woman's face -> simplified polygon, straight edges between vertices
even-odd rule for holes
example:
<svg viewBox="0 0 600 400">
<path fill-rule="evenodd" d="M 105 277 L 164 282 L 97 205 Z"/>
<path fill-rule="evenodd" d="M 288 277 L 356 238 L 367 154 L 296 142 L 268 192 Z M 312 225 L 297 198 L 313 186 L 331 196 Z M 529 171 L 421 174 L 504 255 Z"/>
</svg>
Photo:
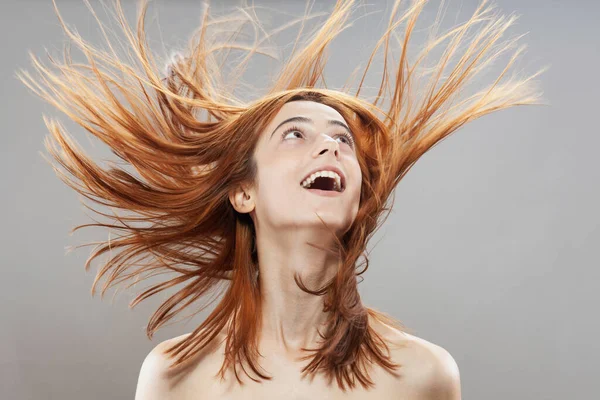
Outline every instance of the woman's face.
<svg viewBox="0 0 600 400">
<path fill-rule="evenodd" d="M 294 101 L 285 104 L 262 133 L 255 151 L 258 179 L 255 186 L 251 188 L 253 209 L 251 214 L 257 229 L 266 228 L 273 231 L 284 230 L 292 228 L 326 230 L 315 211 L 334 232 L 341 234 L 349 229 L 356 216 L 359 206 L 362 176 L 353 139 L 353 135 L 341 114 L 327 105 L 310 101 Z M 303 187 L 302 183 L 312 172 L 336 168 L 343 184 L 343 191 L 329 190 L 322 193 Z M 335 178 L 312 182 L 312 187 L 335 182 Z"/>
</svg>

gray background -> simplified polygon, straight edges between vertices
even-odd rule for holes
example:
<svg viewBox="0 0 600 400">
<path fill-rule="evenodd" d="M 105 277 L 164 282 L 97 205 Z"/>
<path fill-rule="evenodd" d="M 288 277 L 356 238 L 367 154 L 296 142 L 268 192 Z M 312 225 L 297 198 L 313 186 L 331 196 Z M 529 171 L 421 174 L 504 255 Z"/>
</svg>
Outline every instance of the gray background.
<svg viewBox="0 0 600 400">
<path fill-rule="evenodd" d="M 539 78 L 549 107 L 518 107 L 489 115 L 471 123 L 425 155 L 399 185 L 393 213 L 371 243 L 371 265 L 359 287 L 365 304 L 395 315 L 423 338 L 446 348 L 460 365 L 463 399 L 589 399 L 598 396 L 599 352 L 598 293 L 599 190 L 598 137 L 599 50 L 598 3 L 593 1 L 504 0 L 497 3 L 503 13 L 517 12 L 521 17 L 509 33 L 530 32 L 522 40 L 529 48 L 518 67 L 530 73 L 548 64 L 551 68 Z M 92 247 L 84 247 L 65 256 L 65 247 L 106 238 L 106 232 L 86 228 L 68 236 L 70 228 L 90 221 L 76 194 L 59 180 L 40 154 L 46 133 L 41 112 L 59 117 L 82 146 L 95 156 L 108 156 L 107 150 L 64 116 L 34 96 L 15 77 L 16 68 L 31 69 L 26 51 L 31 50 L 44 60 L 44 46 L 57 53 L 64 39 L 50 1 L 3 1 L 1 11 L 1 167 L 3 223 L 1 244 L 2 288 L 0 292 L 0 386 L 2 399 L 133 399 L 140 365 L 146 355 L 159 341 L 191 331 L 208 313 L 159 331 L 150 342 L 143 331 L 152 312 L 171 292 L 159 295 L 130 310 L 127 306 L 135 293 L 111 290 L 103 300 L 89 295 L 98 260 L 87 274 L 82 267 Z M 381 11 L 363 18 L 333 41 L 327 72 L 331 89 L 342 84 L 355 65 L 364 61 L 383 28 L 380 22 L 393 1 L 370 1 L 367 11 Z M 200 1 L 159 1 L 151 3 L 149 30 L 153 45 L 159 42 L 156 15 L 166 47 L 182 45 L 197 24 L 200 14 Z M 57 1 L 66 21 L 94 44 L 100 41 L 97 26 L 81 0 Z M 476 7 L 475 0 L 451 0 L 443 26 L 464 21 Z M 304 6 L 302 1 L 288 1 L 276 6 L 281 11 L 300 13 Z M 260 61 L 255 64 L 244 80 L 260 83 L 263 78 Z M 421 29 L 433 20 L 436 1 L 422 14 Z M 125 1 L 127 16 L 135 17 L 135 2 Z M 378 84 L 377 65 L 372 71 L 366 84 Z M 329 9 L 334 2 L 321 2 L 315 9 Z M 291 34 L 280 39 L 286 44 L 295 36 Z M 98 3 L 93 1 L 102 18 L 106 17 Z M 277 2 L 255 1 L 273 7 Z"/>
</svg>

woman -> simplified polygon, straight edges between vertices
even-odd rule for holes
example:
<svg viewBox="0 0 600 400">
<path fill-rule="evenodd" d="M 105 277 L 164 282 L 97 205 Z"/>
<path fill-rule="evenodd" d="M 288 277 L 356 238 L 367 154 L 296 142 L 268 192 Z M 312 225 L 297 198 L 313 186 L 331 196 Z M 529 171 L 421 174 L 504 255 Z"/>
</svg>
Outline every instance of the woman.
<svg viewBox="0 0 600 400">
<path fill-rule="evenodd" d="M 400 179 L 425 152 L 469 121 L 489 113 L 521 104 L 539 104 L 540 94 L 533 91 L 532 78 L 542 73 L 501 82 L 524 47 L 517 48 L 500 74 L 486 88 L 462 99 L 458 96 L 477 74 L 519 40 L 498 41 L 516 18 L 500 16 L 483 1 L 469 20 L 444 34 L 431 37 L 413 64 L 409 63 L 406 48 L 425 0 L 415 0 L 400 14 L 400 0 L 394 3 L 388 26 L 369 59 L 354 94 L 346 85 L 340 90 L 327 89 L 323 79 L 324 55 L 329 42 L 344 29 L 355 2 L 351 0 L 339 0 L 324 24 L 319 26 L 311 40 L 285 63 L 267 93 L 245 102 L 234 91 L 252 54 L 269 54 L 261 46 L 267 37 L 247 46 L 235 39 L 247 21 L 262 30 L 250 7 L 226 18 L 214 19 L 206 6 L 200 28 L 185 51 L 172 59 L 163 75 L 145 41 L 146 1 L 141 4 L 136 33 L 127 25 L 119 1 L 116 13 L 128 41 L 130 60 L 118 56 L 107 36 L 108 52 L 93 47 L 68 28 L 56 10 L 64 30 L 87 57 L 88 64 L 73 63 L 67 51 L 63 64 L 51 59 L 57 73 L 32 57 L 39 79 L 23 71 L 18 76 L 27 86 L 105 143 L 133 170 L 116 167 L 102 168 L 82 152 L 57 121 L 44 118 L 51 135 L 46 148 L 67 173 L 54 166 L 61 180 L 94 202 L 112 207 L 114 215 L 99 212 L 111 221 L 79 226 L 103 226 L 124 234 L 99 244 L 85 264 L 86 270 L 93 259 L 109 251 L 110 258 L 97 274 L 91 293 L 104 275 L 108 277 L 101 291 L 131 278 L 134 284 L 156 273 L 173 272 L 176 276 L 140 293 L 129 307 L 169 287 L 184 283 L 154 314 L 147 327 L 148 337 L 196 300 L 225 284 L 221 299 L 207 319 L 191 333 L 165 341 L 154 348 L 142 363 L 136 394 L 138 400 L 176 398 L 279 398 L 284 395 L 306 398 L 460 399 L 460 377 L 454 358 L 441 347 L 410 334 L 398 320 L 362 304 L 355 279 L 368 268 L 366 243 L 385 219 L 393 203 L 391 196 Z M 375 53 L 384 46 L 384 71 L 376 98 L 370 102 L 359 97 L 363 82 Z M 401 23 L 406 23 L 398 67 L 388 67 L 389 43 Z M 447 41 L 441 60 L 433 69 L 417 68 L 431 51 Z M 248 54 L 229 74 L 225 74 L 230 50 L 247 50 Z M 420 98 L 414 87 L 429 75 Z M 449 61 L 458 56 L 455 66 L 441 79 Z M 465 44 L 468 29 L 480 26 L 474 36 Z M 396 77 L 388 93 L 390 74 Z M 377 105 L 389 97 L 387 108 Z M 129 212 L 119 216 L 116 208 Z M 361 255 L 363 268 L 356 268 Z"/>
</svg>

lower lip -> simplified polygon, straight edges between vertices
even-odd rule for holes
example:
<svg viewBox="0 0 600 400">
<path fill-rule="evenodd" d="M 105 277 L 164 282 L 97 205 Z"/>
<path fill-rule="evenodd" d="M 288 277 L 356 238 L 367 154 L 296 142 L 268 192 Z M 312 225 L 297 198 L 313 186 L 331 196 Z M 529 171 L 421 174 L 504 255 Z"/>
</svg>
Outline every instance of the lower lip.
<svg viewBox="0 0 600 400">
<path fill-rule="evenodd" d="M 314 194 L 327 197 L 336 197 L 342 194 L 344 192 L 339 192 L 334 190 L 326 191 L 328 190 L 312 189 L 304 189 Z"/>
</svg>

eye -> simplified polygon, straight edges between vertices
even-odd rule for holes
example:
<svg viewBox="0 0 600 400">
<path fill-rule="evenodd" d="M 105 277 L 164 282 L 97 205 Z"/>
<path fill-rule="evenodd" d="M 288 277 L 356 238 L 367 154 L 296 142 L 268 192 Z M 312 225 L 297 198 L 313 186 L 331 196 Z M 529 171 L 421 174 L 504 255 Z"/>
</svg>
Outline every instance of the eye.
<svg viewBox="0 0 600 400">
<path fill-rule="evenodd" d="M 285 138 L 288 134 L 293 132 L 297 132 L 303 135 L 303 133 L 299 128 L 295 127 L 291 127 L 287 129 L 282 133 L 282 136 L 285 140 Z"/>
<path fill-rule="evenodd" d="M 354 145 L 354 141 L 352 137 L 347 133 L 343 133 L 338 135 L 338 136 L 342 136 L 347 140 L 347 144 L 351 146 L 352 148 Z"/>
<path fill-rule="evenodd" d="M 286 136 L 291 133 L 299 133 L 304 136 L 304 132 L 299 128 L 295 126 L 292 126 L 284 131 L 282 134 L 282 138 L 285 140 Z M 351 135 L 347 134 L 349 133 L 344 132 L 334 136 L 337 137 L 344 137 L 346 140 L 346 145 L 347 143 L 350 147 L 354 147 L 354 140 Z"/>
</svg>

